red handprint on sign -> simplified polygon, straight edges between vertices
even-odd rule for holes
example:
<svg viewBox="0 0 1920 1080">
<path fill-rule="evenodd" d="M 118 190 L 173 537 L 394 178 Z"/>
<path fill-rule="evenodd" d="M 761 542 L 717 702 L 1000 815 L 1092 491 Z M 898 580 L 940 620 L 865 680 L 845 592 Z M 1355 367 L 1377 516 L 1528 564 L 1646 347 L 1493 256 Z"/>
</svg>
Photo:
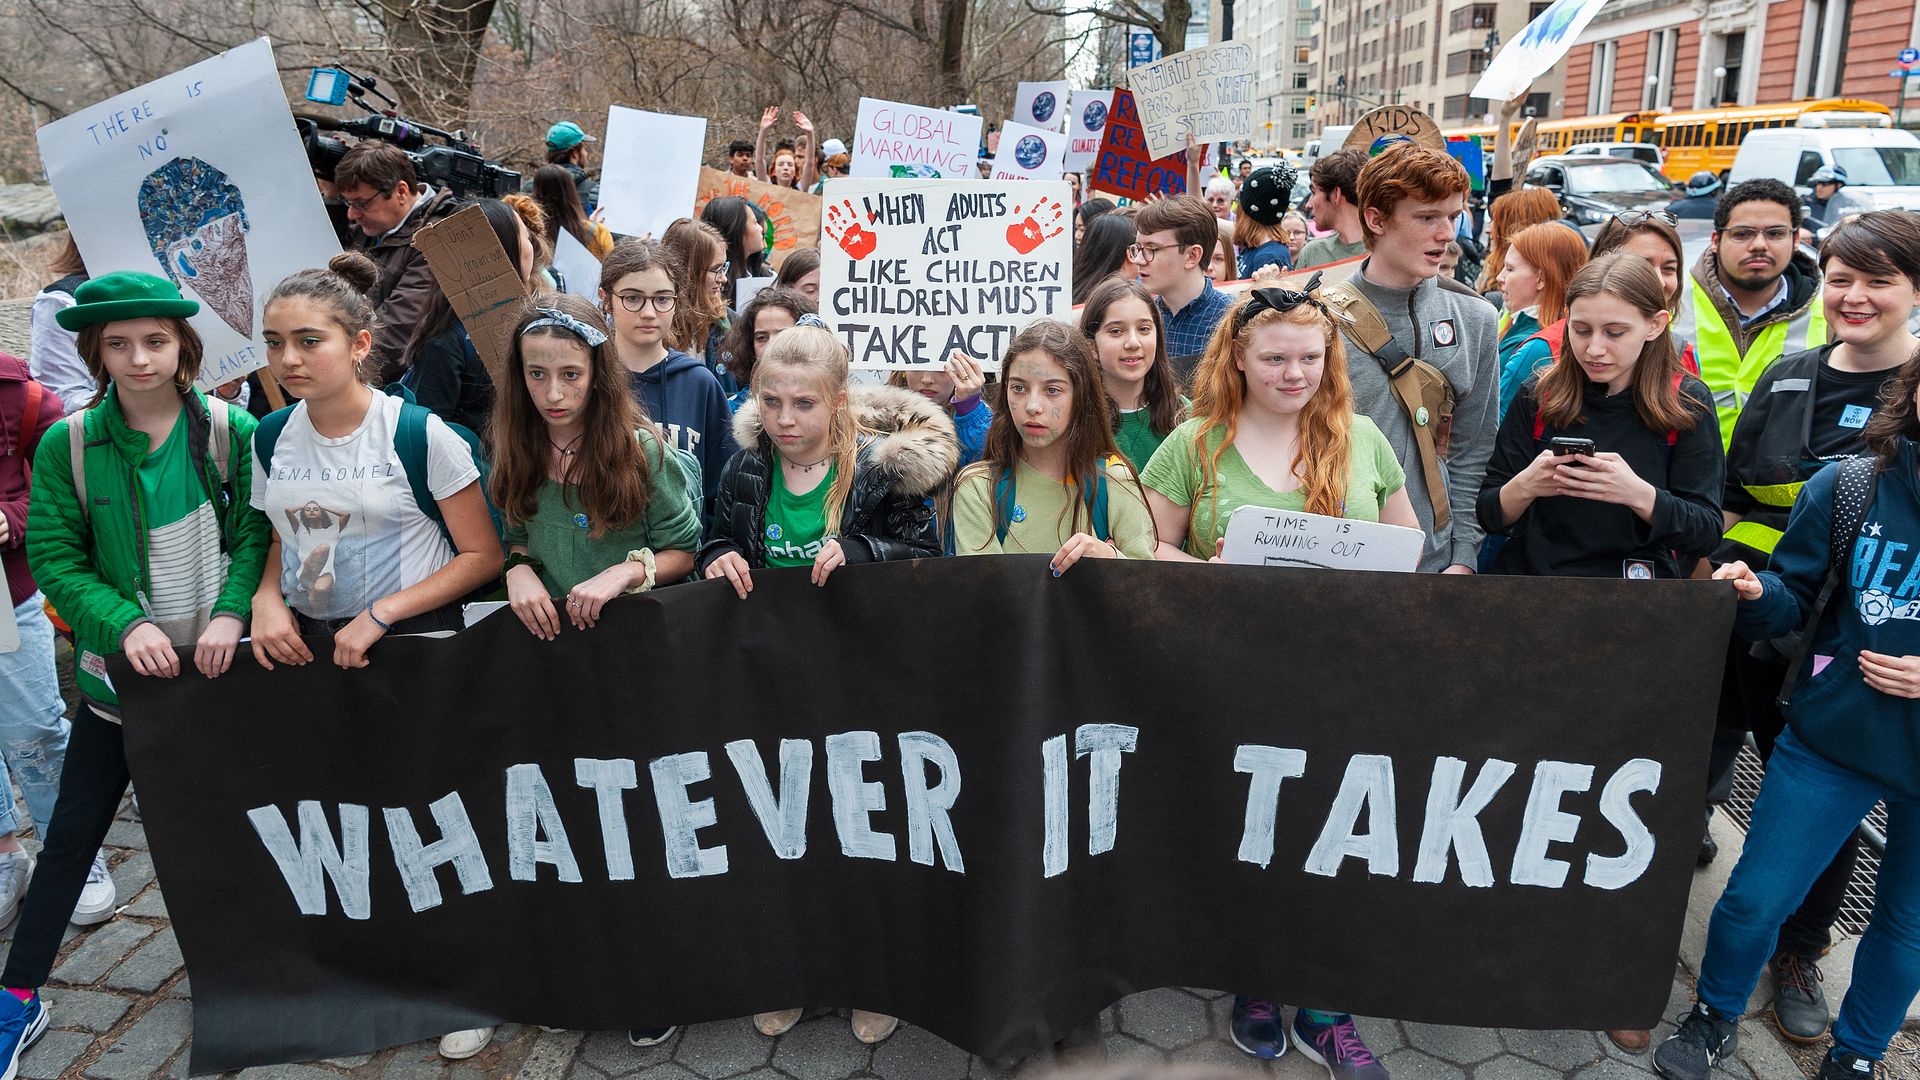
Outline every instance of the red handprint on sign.
<svg viewBox="0 0 1920 1080">
<path fill-rule="evenodd" d="M 1059 235 L 1064 231 L 1064 207 L 1057 200 L 1044 199 L 1025 212 L 1027 216 L 1021 220 L 1022 210 L 1016 205 L 1012 214 L 1018 220 L 1007 228 L 1006 238 L 1011 247 L 1021 254 L 1029 254 L 1046 240 Z"/>
<path fill-rule="evenodd" d="M 829 207 L 823 220 L 823 231 L 857 262 L 876 251 L 878 241 L 877 234 L 863 226 L 855 209 L 849 200 L 843 199 L 839 205 Z"/>
</svg>

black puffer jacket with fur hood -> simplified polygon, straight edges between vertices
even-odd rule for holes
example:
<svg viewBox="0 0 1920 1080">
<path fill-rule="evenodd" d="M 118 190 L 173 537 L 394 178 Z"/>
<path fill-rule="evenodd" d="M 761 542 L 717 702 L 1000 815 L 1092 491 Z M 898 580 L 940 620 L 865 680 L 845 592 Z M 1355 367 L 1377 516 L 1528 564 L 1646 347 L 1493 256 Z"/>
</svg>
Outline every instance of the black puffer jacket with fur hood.
<svg viewBox="0 0 1920 1080">
<path fill-rule="evenodd" d="M 948 483 L 959 463 L 960 449 L 952 422 L 945 410 L 912 391 L 890 386 L 849 386 L 850 404 L 863 428 L 879 433 L 860 437 L 854 476 L 837 534 L 848 564 L 938 556 L 942 551 L 929 498 Z M 740 449 L 724 466 L 714 498 L 707 536 L 697 559 L 700 572 L 727 551 L 738 552 L 754 570 L 766 567 L 765 517 L 776 454 L 762 424 L 758 402 L 749 400 L 740 407 L 733 420 L 733 432 Z"/>
</svg>

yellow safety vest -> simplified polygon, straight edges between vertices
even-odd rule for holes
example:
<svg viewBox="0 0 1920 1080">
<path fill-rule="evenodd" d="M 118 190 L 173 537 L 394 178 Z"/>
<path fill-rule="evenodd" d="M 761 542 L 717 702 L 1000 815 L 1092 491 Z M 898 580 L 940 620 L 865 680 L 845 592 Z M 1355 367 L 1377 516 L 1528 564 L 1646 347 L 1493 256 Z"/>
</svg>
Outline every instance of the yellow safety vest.
<svg viewBox="0 0 1920 1080">
<path fill-rule="evenodd" d="M 1770 555 L 1783 535 L 1781 530 L 1744 518 L 1725 533 L 1725 538 Z M 1805 482 L 1793 482 L 1779 485 L 1743 485 L 1744 489 L 1761 505 L 1780 508 L 1791 508 Z"/>
<path fill-rule="evenodd" d="M 1702 380 L 1712 392 L 1724 449 L 1730 445 L 1733 429 L 1746 400 L 1761 374 L 1779 358 L 1826 343 L 1827 331 L 1822 304 L 1817 295 L 1804 312 L 1787 321 L 1774 323 L 1761 330 L 1743 356 L 1708 292 L 1696 278 L 1691 283 L 1695 320 L 1695 353 Z"/>
</svg>

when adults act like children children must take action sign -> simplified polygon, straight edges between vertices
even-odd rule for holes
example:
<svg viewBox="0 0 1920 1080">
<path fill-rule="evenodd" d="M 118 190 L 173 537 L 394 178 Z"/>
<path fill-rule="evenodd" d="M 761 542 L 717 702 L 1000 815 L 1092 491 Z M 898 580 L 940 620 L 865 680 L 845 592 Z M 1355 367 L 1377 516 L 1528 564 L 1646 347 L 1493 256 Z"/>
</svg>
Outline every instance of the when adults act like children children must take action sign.
<svg viewBox="0 0 1920 1080">
<path fill-rule="evenodd" d="M 1127 83 L 1136 100 L 1149 152 L 1158 158 L 1183 148 L 1190 133 L 1199 144 L 1252 138 L 1253 133 L 1254 55 L 1251 46 L 1241 42 L 1227 42 L 1186 51 L 1128 72 Z"/>
<path fill-rule="evenodd" d="M 95 270 L 141 270 L 165 276 L 202 307 L 189 321 L 203 341 L 202 391 L 244 376 L 267 363 L 260 317 L 266 296 L 277 282 L 301 269 L 323 265 L 340 250 L 289 111 L 268 40 L 261 38 L 48 124 L 37 131 L 41 158 L 81 256 Z"/>
<path fill-rule="evenodd" d="M 838 179 L 827 181 L 822 229 L 821 314 L 845 340 L 855 369 L 910 369 L 943 364 L 952 350 L 961 350 L 995 371 L 1013 334 L 1037 317 L 1070 317 L 1070 192 L 1065 182 L 1018 180 L 887 181 Z"/>
<path fill-rule="evenodd" d="M 1297 511 L 1240 505 L 1230 516 L 1222 557 L 1225 562 L 1248 565 L 1414 572 L 1424 549 L 1424 535 L 1420 530 L 1374 522 L 1337 518 Z"/>
<path fill-rule="evenodd" d="M 1154 195 L 1178 195 L 1187 191 L 1185 150 L 1155 160 L 1149 153 L 1132 94 L 1126 90 L 1114 90 L 1112 94 L 1112 107 L 1105 119 L 1104 131 L 1087 185 L 1089 189 L 1139 201 Z"/>
<path fill-rule="evenodd" d="M 907 177 L 960 179 L 974 176 L 983 120 L 978 115 L 862 97 L 859 106 L 849 172 L 850 177 L 901 178 Z"/>
</svg>

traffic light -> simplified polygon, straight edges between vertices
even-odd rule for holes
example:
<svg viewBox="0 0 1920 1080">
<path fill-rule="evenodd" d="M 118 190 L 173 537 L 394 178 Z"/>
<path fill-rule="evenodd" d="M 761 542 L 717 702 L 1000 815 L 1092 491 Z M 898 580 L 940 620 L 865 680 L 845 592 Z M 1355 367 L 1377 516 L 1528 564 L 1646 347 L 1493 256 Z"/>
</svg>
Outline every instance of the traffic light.
<svg viewBox="0 0 1920 1080">
<path fill-rule="evenodd" d="M 1307 108 L 1310 111 L 1316 108 L 1317 96 L 1315 95 L 1309 95 L 1306 100 Z"/>
</svg>

